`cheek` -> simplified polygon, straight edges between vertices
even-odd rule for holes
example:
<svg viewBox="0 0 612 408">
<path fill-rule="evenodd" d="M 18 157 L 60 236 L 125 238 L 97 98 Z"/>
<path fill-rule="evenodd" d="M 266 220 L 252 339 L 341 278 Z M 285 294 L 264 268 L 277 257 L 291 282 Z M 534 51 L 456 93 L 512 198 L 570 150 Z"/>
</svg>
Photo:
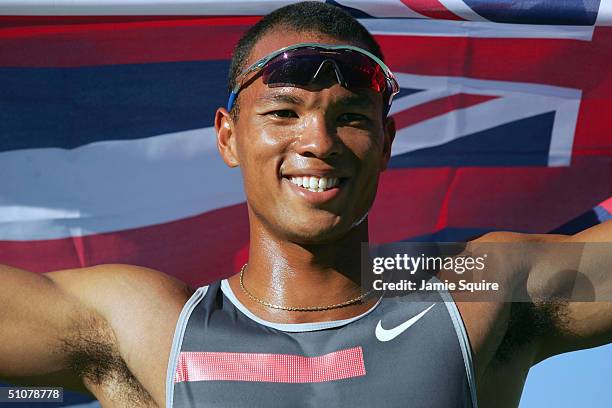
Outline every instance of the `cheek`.
<svg viewBox="0 0 612 408">
<path fill-rule="evenodd" d="M 374 168 L 378 168 L 382 159 L 383 151 L 382 138 L 378 135 L 368 131 L 354 131 L 350 132 L 345 132 L 341 137 L 347 148 L 355 158 L 355 159 L 359 161 L 364 171 L 373 171 Z"/>
<path fill-rule="evenodd" d="M 383 152 L 382 137 L 372 132 L 353 132 L 351 136 L 344 139 L 347 146 L 359 164 L 357 168 L 357 187 L 361 193 L 357 195 L 368 202 L 377 188 L 383 160 Z"/>
<path fill-rule="evenodd" d="M 281 153 L 286 149 L 286 145 L 293 135 L 301 134 L 301 129 L 297 126 L 280 126 L 263 116 L 252 114 L 252 120 L 248 123 L 244 123 L 244 129 L 240 129 L 240 135 L 239 142 L 241 150 L 250 152 L 245 155 L 245 159 L 249 159 L 252 156 L 257 159 Z M 251 156 L 250 151 L 254 152 L 256 154 Z"/>
<path fill-rule="evenodd" d="M 278 176 L 279 166 L 284 148 L 284 141 L 276 135 L 269 131 L 258 127 L 252 127 L 248 133 L 245 133 L 245 137 L 239 139 L 237 147 L 241 170 L 245 186 L 245 191 L 249 197 L 254 197 L 265 193 L 269 196 L 268 192 L 280 181 Z"/>
</svg>

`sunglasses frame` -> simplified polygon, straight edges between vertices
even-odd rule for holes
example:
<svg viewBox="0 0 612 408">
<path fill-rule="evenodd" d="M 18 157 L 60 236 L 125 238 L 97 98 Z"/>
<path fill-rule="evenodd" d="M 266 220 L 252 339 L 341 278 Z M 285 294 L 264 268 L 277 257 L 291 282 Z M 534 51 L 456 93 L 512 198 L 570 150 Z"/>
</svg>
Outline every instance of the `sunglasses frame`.
<svg viewBox="0 0 612 408">
<path fill-rule="evenodd" d="M 302 48 L 308 48 L 328 50 L 348 50 L 360 53 L 368 57 L 378 64 L 382 68 L 384 76 L 391 91 L 386 111 L 388 111 L 395 95 L 400 92 L 400 87 L 394 75 L 384 62 L 379 58 L 370 52 L 357 46 L 338 44 L 306 43 L 299 43 L 293 45 L 281 48 L 265 56 L 241 72 L 236 78 L 236 84 L 229 96 L 227 107 L 227 111 L 231 111 L 236 98 L 244 83 L 244 81 L 249 74 L 260 71 L 274 58 L 287 51 Z"/>
</svg>

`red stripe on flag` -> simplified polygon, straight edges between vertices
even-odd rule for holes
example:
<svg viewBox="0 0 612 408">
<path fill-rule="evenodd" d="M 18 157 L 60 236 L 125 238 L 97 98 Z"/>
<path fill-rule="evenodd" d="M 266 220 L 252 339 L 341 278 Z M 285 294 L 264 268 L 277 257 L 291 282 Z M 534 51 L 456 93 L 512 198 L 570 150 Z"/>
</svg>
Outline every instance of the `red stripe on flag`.
<svg viewBox="0 0 612 408">
<path fill-rule="evenodd" d="M 443 229 L 447 226 L 449 222 L 448 218 L 449 212 L 449 203 L 452 195 L 449 193 L 455 189 L 453 183 L 457 180 L 456 175 L 457 168 L 450 168 L 451 172 L 449 177 L 450 181 L 446 190 L 441 204 L 434 231 L 439 231 Z"/>
<path fill-rule="evenodd" d="M 214 352 L 181 352 L 174 378 L 174 382 L 205 381 L 247 381 L 289 383 L 318 383 L 362 376 L 366 374 L 361 346 L 343 350 L 316 357 L 308 357 L 296 355 L 257 353 Z"/>
<path fill-rule="evenodd" d="M 62 25 L 85 24 L 116 23 L 141 22 L 146 21 L 175 20 L 190 20 L 206 18 L 205 16 L 179 15 L 166 16 L 162 15 L 123 15 L 101 16 L 96 15 L 54 16 L 50 15 L 46 16 L 31 16 L 25 15 L 23 16 L 0 16 L 0 29 L 17 27 Z M 231 17 L 219 18 L 215 16 L 210 16 L 217 21 L 221 20 L 225 24 L 231 23 L 237 17 Z"/>
<path fill-rule="evenodd" d="M 600 68 L 608 63 L 612 57 L 612 48 L 608 45 L 612 39 L 612 27 L 596 27 L 592 42 L 566 39 L 514 38 L 493 38 L 402 35 L 377 35 L 376 38 L 386 58 L 386 63 L 394 72 L 427 75 L 456 76 L 483 79 L 540 83 L 588 90 L 600 89 L 598 96 L 605 98 L 608 94 L 599 88 L 603 81 L 608 81 L 610 77 L 609 72 Z"/>
<path fill-rule="evenodd" d="M 405 127 L 446 113 L 458 109 L 470 107 L 493 99 L 497 99 L 499 96 L 472 95 L 461 93 L 421 104 L 412 108 L 401 111 L 394 115 L 397 130 Z"/>
<path fill-rule="evenodd" d="M 57 18 L 65 24 L 54 23 L 50 18 L 40 21 L 43 25 L 26 25 L 27 21 L 0 19 L 0 25 L 9 26 L 0 29 L 0 40 L 2 47 L 0 54 L 0 66 L 11 67 L 73 67 L 99 65 L 162 62 L 229 59 L 235 45 L 239 39 L 260 17 L 204 17 L 192 18 L 170 17 L 163 19 L 150 19 L 130 16 L 122 17 L 99 17 L 97 21 L 91 18 L 79 17 L 75 20 L 61 20 L 67 17 Z"/>
<path fill-rule="evenodd" d="M 457 20 L 466 21 L 460 17 L 453 13 L 449 10 L 437 0 L 401 0 L 406 6 L 420 14 L 428 17 L 436 19 Z"/>
<path fill-rule="evenodd" d="M 612 157 L 593 158 L 580 156 L 572 158 L 572 167 L 462 167 L 389 169 L 382 174 L 375 203 L 369 215 L 370 236 L 373 242 L 391 242 L 426 234 L 446 228 L 479 228 L 521 231 L 535 233 L 547 232 L 580 215 L 612 195 L 612 185 L 607 177 L 612 171 Z"/>
</svg>

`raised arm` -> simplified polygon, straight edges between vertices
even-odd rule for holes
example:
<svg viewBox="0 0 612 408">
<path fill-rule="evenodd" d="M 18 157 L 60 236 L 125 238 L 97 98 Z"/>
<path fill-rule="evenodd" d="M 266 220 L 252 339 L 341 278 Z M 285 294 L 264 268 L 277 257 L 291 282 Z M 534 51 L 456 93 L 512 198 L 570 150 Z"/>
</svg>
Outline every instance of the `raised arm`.
<svg viewBox="0 0 612 408">
<path fill-rule="evenodd" d="M 106 406 L 146 406 L 163 405 L 165 394 L 164 383 L 172 336 L 181 308 L 192 292 L 187 285 L 157 271 L 142 267 L 117 264 L 39 274 L 35 274 L 7 266 L 0 266 L 1 285 L 0 294 L 0 379 L 22 384 L 59 385 L 78 390 L 88 390 Z"/>
<path fill-rule="evenodd" d="M 67 387 L 86 391 L 81 381 L 70 369 L 65 340 L 79 330 L 79 322 L 83 319 L 96 319 L 96 313 L 87 308 L 76 298 L 65 290 L 47 275 L 31 273 L 5 265 L 0 265 L 0 360 L 0 378 L 14 382 L 47 385 L 62 385 Z"/>
<path fill-rule="evenodd" d="M 514 300 L 524 302 L 526 297 L 532 299 L 537 305 L 533 310 L 544 315 L 535 317 L 540 321 L 547 321 L 547 329 L 545 333 L 539 333 L 535 346 L 534 364 L 549 357 L 566 352 L 612 343 L 612 221 L 607 221 L 574 235 L 526 234 L 507 232 L 495 232 L 487 234 L 474 242 L 497 243 L 516 243 L 498 250 L 505 255 L 510 265 L 505 271 L 513 270 L 512 276 L 516 283 Z"/>
</svg>

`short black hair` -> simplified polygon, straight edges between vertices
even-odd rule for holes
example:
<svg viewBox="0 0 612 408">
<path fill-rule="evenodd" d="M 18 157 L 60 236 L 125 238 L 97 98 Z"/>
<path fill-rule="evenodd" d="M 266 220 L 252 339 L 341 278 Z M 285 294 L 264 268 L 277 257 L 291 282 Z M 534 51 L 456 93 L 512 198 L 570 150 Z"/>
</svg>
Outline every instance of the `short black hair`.
<svg viewBox="0 0 612 408">
<path fill-rule="evenodd" d="M 264 35 L 273 30 L 282 27 L 298 32 L 312 32 L 324 34 L 351 43 L 358 44 L 374 54 L 384 62 L 384 57 L 379 45 L 366 28 L 347 12 L 339 7 L 334 5 L 312 1 L 306 1 L 285 6 L 275 10 L 265 16 L 247 31 L 239 41 L 234 49 L 228 76 L 228 92 L 232 91 L 236 83 L 236 78 L 246 67 L 246 63 L 255 45 Z M 231 111 L 232 119 L 237 120 L 239 112 L 238 100 L 237 98 Z"/>
</svg>

